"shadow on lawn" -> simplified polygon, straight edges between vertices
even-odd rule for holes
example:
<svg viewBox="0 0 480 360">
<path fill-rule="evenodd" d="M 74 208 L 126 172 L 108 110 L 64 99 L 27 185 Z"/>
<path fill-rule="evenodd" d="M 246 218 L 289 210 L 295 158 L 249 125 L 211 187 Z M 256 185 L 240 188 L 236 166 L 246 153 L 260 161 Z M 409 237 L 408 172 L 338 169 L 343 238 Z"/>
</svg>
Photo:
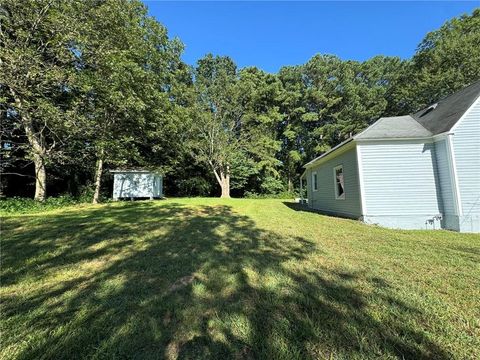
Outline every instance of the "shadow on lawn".
<svg viewBox="0 0 480 360">
<path fill-rule="evenodd" d="M 304 212 L 313 213 L 340 219 L 352 219 L 354 218 L 350 217 L 344 215 L 340 213 L 336 213 L 328 212 L 317 209 L 309 208 L 307 204 L 301 204 L 297 202 L 290 202 L 286 201 L 282 203 L 284 204 L 284 205 L 292 210 L 300 212 Z"/>
<path fill-rule="evenodd" d="M 50 276 L 70 274 L 68 279 L 46 282 L 32 291 L 4 298 L 3 315 L 7 319 L 16 319 L 15 332 L 3 340 L 4 346 L 14 342 L 29 341 L 19 358 L 121 358 L 218 359 L 359 357 L 450 358 L 449 354 L 419 331 L 411 328 L 408 320 L 420 312 L 395 299 L 389 284 L 382 279 L 368 278 L 361 274 L 302 265 L 309 255 L 322 253 L 309 239 L 289 238 L 257 228 L 252 220 L 236 213 L 228 206 L 190 208 L 176 204 L 152 205 L 148 203 L 135 203 L 46 217 L 35 226 L 15 232 L 3 241 L 3 285 L 15 285 L 27 280 L 40 283 Z M 370 305 L 389 307 L 390 315 L 382 320 L 374 316 Z M 373 285 L 374 290 L 368 294 L 357 289 L 359 282 Z M 22 224 L 17 220 L 5 224 L 4 231 L 10 231 Z"/>
</svg>

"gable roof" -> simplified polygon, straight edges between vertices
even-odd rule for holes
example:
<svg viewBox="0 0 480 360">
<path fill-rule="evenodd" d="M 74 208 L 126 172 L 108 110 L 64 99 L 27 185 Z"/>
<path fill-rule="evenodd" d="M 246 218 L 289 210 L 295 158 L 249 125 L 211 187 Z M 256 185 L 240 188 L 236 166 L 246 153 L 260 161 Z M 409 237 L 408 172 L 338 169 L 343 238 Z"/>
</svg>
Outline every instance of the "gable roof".
<svg viewBox="0 0 480 360">
<path fill-rule="evenodd" d="M 381 118 L 360 133 L 354 136 L 355 139 L 385 139 L 408 138 L 419 138 L 428 137 L 449 131 L 458 122 L 462 116 L 480 96 L 480 80 L 445 98 L 421 110 L 409 115 Z"/>
<path fill-rule="evenodd" d="M 413 114 L 412 117 L 420 124 L 434 135 L 436 135 L 450 130 L 477 99 L 480 95 L 480 79 L 470 85 L 441 100 L 434 104 Z"/>
<path fill-rule="evenodd" d="M 409 115 L 389 117 L 383 117 L 379 119 L 363 131 L 341 143 L 325 153 L 315 158 L 303 166 L 307 168 L 330 155 L 353 140 L 384 139 L 425 138 L 446 132 L 452 129 L 453 127 L 480 96 L 480 80 L 477 81 L 453 94 L 442 99 L 436 103 L 413 114 Z"/>
<path fill-rule="evenodd" d="M 412 116 L 408 115 L 403 116 L 391 117 L 385 117 L 381 118 L 365 130 L 354 136 L 354 138 L 364 140 L 368 139 L 389 138 L 401 138 L 424 137 L 428 137 L 432 136 L 432 133 L 415 120 Z"/>
</svg>

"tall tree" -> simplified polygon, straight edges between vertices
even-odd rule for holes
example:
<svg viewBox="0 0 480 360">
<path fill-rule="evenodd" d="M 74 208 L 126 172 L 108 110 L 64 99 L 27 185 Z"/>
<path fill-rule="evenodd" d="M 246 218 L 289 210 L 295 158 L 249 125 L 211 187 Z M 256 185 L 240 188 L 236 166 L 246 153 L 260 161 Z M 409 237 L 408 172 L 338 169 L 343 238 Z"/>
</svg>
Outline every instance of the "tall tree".
<svg viewBox="0 0 480 360">
<path fill-rule="evenodd" d="M 241 122 L 241 127 L 244 137 L 248 139 L 249 146 L 245 149 L 245 157 L 251 165 L 250 172 L 246 168 L 236 176 L 241 175 L 246 182 L 251 175 L 256 177 L 256 186 L 250 185 L 249 191 L 255 191 L 271 193 L 279 190 L 280 186 L 274 184 L 281 183 L 279 169 L 281 162 L 277 159 L 277 155 L 281 148 L 280 140 L 276 136 L 277 125 L 283 119 L 279 106 L 283 89 L 281 83 L 276 75 L 269 74 L 255 67 L 249 67 L 240 70 L 237 88 L 239 105 L 242 109 Z"/>
<path fill-rule="evenodd" d="M 192 147 L 197 161 L 207 164 L 214 175 L 221 190 L 221 197 L 229 197 L 232 188 L 243 189 L 253 176 L 260 176 L 259 183 L 268 178 L 277 178 L 279 174 L 277 169 L 280 163 L 275 157 L 280 148 L 279 141 L 275 138 L 276 124 L 282 118 L 277 105 L 281 86 L 276 76 L 268 74 L 256 68 L 246 68 L 239 72 L 231 58 L 208 55 L 199 61 L 195 73 L 195 84 L 198 97 L 199 111 L 193 127 L 193 136 Z"/>
<path fill-rule="evenodd" d="M 304 163 L 365 128 L 381 116 L 403 114 L 413 111 L 480 78 L 480 37 L 480 10 L 449 21 L 437 31 L 427 34 L 411 60 L 379 56 L 363 62 L 343 60 L 333 55 L 316 55 L 304 65 L 282 68 L 278 74 L 268 74 L 256 68 L 238 69 L 231 58 L 208 55 L 199 61 L 196 69 L 190 69 L 179 59 L 184 46 L 176 39 L 169 39 L 165 28 L 147 15 L 146 7 L 138 0 L 115 0 L 71 2 L 56 0 L 3 0 L 0 7 L 0 97 L 2 171 L 36 177 L 35 199 L 45 199 L 48 172 L 49 185 L 68 176 L 75 183 L 93 177 L 95 188 L 93 201 L 98 202 L 105 168 L 116 166 L 136 166 L 171 172 L 181 167 L 185 174 L 195 173 L 191 181 L 177 181 L 175 187 L 184 193 L 211 193 L 215 179 L 223 197 L 230 196 L 230 190 L 269 193 L 293 189 Z"/>
<path fill-rule="evenodd" d="M 284 115 L 279 127 L 279 136 L 282 141 L 282 150 L 279 155 L 287 175 L 289 186 L 301 171 L 301 164 L 310 159 L 323 153 L 355 133 L 359 132 L 385 113 L 392 86 L 396 83 L 404 63 L 397 58 L 375 57 L 365 62 L 343 61 L 336 56 L 326 55 L 316 55 L 303 66 L 281 68 L 279 76 L 284 88 L 281 110 Z"/>
<path fill-rule="evenodd" d="M 125 165 L 132 162 L 141 163 L 140 147 L 148 129 L 150 135 L 159 128 L 149 122 L 156 123 L 165 117 L 162 113 L 167 113 L 171 105 L 171 74 L 177 71 L 183 46 L 176 40 L 169 41 L 165 28 L 148 16 L 145 6 L 137 1 L 128 1 L 106 1 L 91 7 L 86 15 L 85 22 L 86 35 L 83 42 L 78 44 L 81 61 L 81 72 L 83 81 L 85 122 L 94 155 L 96 159 L 93 202 L 98 203 L 100 194 L 101 181 L 105 164 L 116 165 Z M 148 114 L 157 114 L 157 118 Z"/>
<path fill-rule="evenodd" d="M 305 127 L 303 126 L 302 117 L 306 112 L 303 101 L 305 96 L 306 87 L 302 79 L 302 66 L 281 67 L 278 77 L 282 84 L 282 94 L 280 100 L 280 110 L 283 116 L 277 127 L 277 136 L 281 144 L 281 149 L 278 156 L 283 165 L 283 172 L 287 179 L 287 183 L 288 191 L 292 193 L 297 176 L 306 157 L 305 151 L 306 145 Z"/>
<path fill-rule="evenodd" d="M 337 88 L 337 93 L 341 96 L 341 100 L 337 105 L 337 118 L 336 129 L 338 133 L 338 140 L 342 141 L 364 129 L 386 113 L 388 104 L 389 95 L 398 80 L 403 67 L 403 63 L 399 58 L 393 57 L 376 56 L 364 62 L 348 61 L 344 61 L 340 67 L 339 82 L 342 85 Z M 336 143 L 332 143 L 329 145 L 336 145 Z"/>
<path fill-rule="evenodd" d="M 341 141 L 341 136 L 337 126 L 338 116 L 340 109 L 339 105 L 342 100 L 342 80 L 341 76 L 342 62 L 337 56 L 329 55 L 316 55 L 304 65 L 302 73 L 302 80 L 306 89 L 303 104 L 306 112 L 302 115 L 301 119 L 306 131 L 304 136 L 306 137 L 305 150 L 309 158 L 327 150 L 333 145 Z"/>
<path fill-rule="evenodd" d="M 79 3 L 49 0 L 28 0 L 24 1 L 6 0 L 1 3 L 0 30 L 0 93 L 1 103 L 4 104 L 3 117 L 13 119 L 15 126 L 21 129 L 27 140 L 20 143 L 30 160 L 35 164 L 35 199 L 42 201 L 46 198 L 47 176 L 47 165 L 55 159 L 66 140 L 73 132 L 72 113 L 68 104 L 73 85 L 73 67 L 75 56 L 70 45 L 78 35 L 77 17 L 83 6 Z"/>
<path fill-rule="evenodd" d="M 466 14 L 448 21 L 438 30 L 428 33 L 419 45 L 416 52 L 398 84 L 391 100 L 390 113 L 408 113 L 419 109 L 472 83 L 480 78 L 480 28 L 480 9 L 475 9 L 470 16 Z"/>
<path fill-rule="evenodd" d="M 195 71 L 195 83 L 198 95 L 200 111 L 193 130 L 194 138 L 192 143 L 196 160 L 208 164 L 216 179 L 221 189 L 221 197 L 230 197 L 230 182 L 233 162 L 238 159 L 242 149 L 241 122 L 242 109 L 238 106 L 236 89 L 237 77 L 237 67 L 229 57 L 220 57 L 209 54 L 198 61 L 198 65 Z"/>
</svg>

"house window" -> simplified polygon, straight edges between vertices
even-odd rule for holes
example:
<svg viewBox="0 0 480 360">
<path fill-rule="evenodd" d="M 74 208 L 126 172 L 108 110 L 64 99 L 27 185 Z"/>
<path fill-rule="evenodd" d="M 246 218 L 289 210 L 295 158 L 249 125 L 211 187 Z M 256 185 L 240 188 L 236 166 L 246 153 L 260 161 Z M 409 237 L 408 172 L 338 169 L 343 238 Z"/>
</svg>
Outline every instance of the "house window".
<svg viewBox="0 0 480 360">
<path fill-rule="evenodd" d="M 344 175 L 343 166 L 341 165 L 334 168 L 334 172 L 335 192 L 335 198 L 339 200 L 345 199 L 345 192 Z"/>
<path fill-rule="evenodd" d="M 317 173 L 318 172 L 313 172 L 312 175 L 312 187 L 313 191 L 317 191 L 318 190 Z"/>
</svg>

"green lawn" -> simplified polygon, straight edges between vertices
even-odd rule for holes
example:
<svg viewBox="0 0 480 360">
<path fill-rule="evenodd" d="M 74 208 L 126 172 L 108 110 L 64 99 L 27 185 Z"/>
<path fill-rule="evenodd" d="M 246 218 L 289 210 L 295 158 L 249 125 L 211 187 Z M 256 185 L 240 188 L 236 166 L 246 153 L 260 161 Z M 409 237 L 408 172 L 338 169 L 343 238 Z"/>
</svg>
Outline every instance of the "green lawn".
<svg viewBox="0 0 480 360">
<path fill-rule="evenodd" d="M 34 214 L 2 217 L 1 358 L 56 359 L 90 358 L 243 359 L 324 359 L 388 358 L 479 359 L 480 352 L 480 236 L 442 231 L 393 231 L 304 211 L 293 204 L 277 200 L 172 199 L 165 201 L 121 203 L 73 207 Z"/>
</svg>

